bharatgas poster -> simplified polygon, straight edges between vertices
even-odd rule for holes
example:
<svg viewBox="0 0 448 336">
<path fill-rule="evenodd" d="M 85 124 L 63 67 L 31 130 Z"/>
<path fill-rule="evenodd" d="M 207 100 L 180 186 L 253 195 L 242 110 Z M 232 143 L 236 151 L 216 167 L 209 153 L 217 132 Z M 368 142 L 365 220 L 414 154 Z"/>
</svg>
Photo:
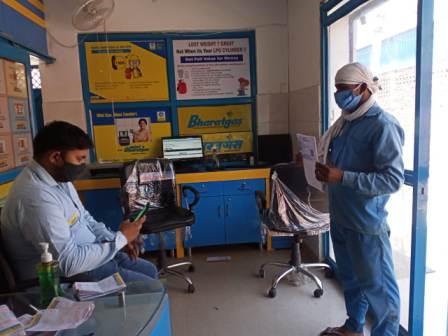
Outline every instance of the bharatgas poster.
<svg viewBox="0 0 448 336">
<path fill-rule="evenodd" d="M 171 136 L 171 126 L 170 115 L 168 109 L 162 108 L 147 108 L 125 109 L 116 109 L 114 115 L 110 109 L 92 109 L 92 119 L 96 154 L 98 162 L 107 162 L 112 161 L 119 162 L 140 159 L 155 157 L 160 157 L 161 153 L 161 137 Z"/>
<path fill-rule="evenodd" d="M 173 52 L 175 71 L 176 93 L 177 100 L 251 97 L 249 38 L 207 39 L 173 40 Z"/>
<path fill-rule="evenodd" d="M 86 42 L 85 47 L 87 67 L 90 98 L 90 103 L 121 102 L 156 101 L 165 101 L 169 99 L 168 88 L 166 50 L 166 44 L 164 40 L 146 40 L 142 41 L 119 41 L 97 42 Z"/>
<path fill-rule="evenodd" d="M 243 104 L 241 105 L 205 106 L 187 107 L 178 107 L 179 133 L 182 135 L 189 135 L 204 134 L 252 131 L 251 104 Z"/>
</svg>

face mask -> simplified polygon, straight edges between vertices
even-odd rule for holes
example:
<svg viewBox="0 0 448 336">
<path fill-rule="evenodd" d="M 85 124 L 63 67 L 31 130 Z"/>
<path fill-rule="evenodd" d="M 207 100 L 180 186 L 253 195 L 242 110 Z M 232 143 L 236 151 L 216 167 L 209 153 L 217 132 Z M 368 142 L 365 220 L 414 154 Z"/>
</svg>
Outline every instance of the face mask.
<svg viewBox="0 0 448 336">
<path fill-rule="evenodd" d="M 71 182 L 75 180 L 79 175 L 83 173 L 86 168 L 86 164 L 85 163 L 83 164 L 77 165 L 66 162 L 64 162 L 64 166 L 62 167 L 61 176 L 62 181 L 60 182 Z"/>
<path fill-rule="evenodd" d="M 349 113 L 354 112 L 359 105 L 360 101 L 361 101 L 362 95 L 355 95 L 352 90 L 345 90 L 341 91 L 338 91 L 334 93 L 335 100 L 338 106 L 344 111 L 351 112 Z"/>
</svg>

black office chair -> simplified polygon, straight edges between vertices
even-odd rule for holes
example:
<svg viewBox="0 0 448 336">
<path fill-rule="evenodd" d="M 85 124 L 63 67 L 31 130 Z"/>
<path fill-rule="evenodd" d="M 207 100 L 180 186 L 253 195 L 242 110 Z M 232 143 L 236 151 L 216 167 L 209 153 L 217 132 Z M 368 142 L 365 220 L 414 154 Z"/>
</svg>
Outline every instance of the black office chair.
<svg viewBox="0 0 448 336">
<path fill-rule="evenodd" d="M 38 278 L 25 281 L 19 281 L 12 267 L 7 255 L 6 251 L 4 247 L 3 240 L 1 232 L 1 222 L 0 225 L 0 294 L 24 291 L 29 288 L 33 287 L 38 286 Z"/>
<path fill-rule="evenodd" d="M 189 228 L 195 221 L 195 216 L 192 210 L 199 200 L 199 194 L 194 188 L 187 186 L 181 190 L 185 200 L 189 191 L 194 194 L 193 202 L 187 204 L 185 208 L 179 207 L 177 203 L 175 179 L 175 175 L 172 163 L 168 160 L 160 159 L 148 159 L 133 162 L 123 166 L 122 180 L 123 193 L 122 202 L 124 210 L 126 216 L 131 216 L 144 207 L 149 203 L 150 209 L 146 214 L 146 220 L 141 230 L 141 234 L 158 234 L 159 238 L 159 246 L 158 263 L 159 273 L 165 275 L 173 275 L 182 279 L 188 283 L 187 292 L 192 294 L 195 290 L 192 280 L 185 274 L 174 269 L 179 267 L 188 266 L 188 271 L 194 271 L 194 267 L 191 261 L 185 261 L 169 265 L 167 263 L 163 232 L 181 228 Z"/>
<path fill-rule="evenodd" d="M 287 269 L 275 277 L 270 288 L 267 290 L 267 295 L 272 298 L 276 296 L 276 290 L 278 285 L 281 280 L 291 273 L 302 274 L 312 279 L 318 288 L 314 292 L 314 296 L 318 298 L 323 295 L 323 288 L 322 283 L 318 277 L 309 271 L 310 268 L 325 268 L 327 271 L 327 276 L 331 276 L 331 269 L 329 265 L 324 263 L 302 263 L 301 252 L 300 250 L 303 239 L 309 236 L 316 235 L 329 230 L 329 218 L 328 214 L 317 211 L 310 204 L 310 191 L 304 173 L 303 167 L 299 167 L 296 163 L 290 163 L 286 164 L 280 164 L 272 167 L 270 208 L 266 209 L 266 203 L 264 198 L 264 194 L 258 191 L 256 193 L 257 204 L 261 215 L 263 225 L 270 231 L 276 233 L 283 233 L 290 234 L 293 239 L 290 259 L 288 263 L 280 262 L 272 262 L 263 264 L 259 270 L 259 276 L 264 279 L 266 266 L 273 266 Z"/>
</svg>

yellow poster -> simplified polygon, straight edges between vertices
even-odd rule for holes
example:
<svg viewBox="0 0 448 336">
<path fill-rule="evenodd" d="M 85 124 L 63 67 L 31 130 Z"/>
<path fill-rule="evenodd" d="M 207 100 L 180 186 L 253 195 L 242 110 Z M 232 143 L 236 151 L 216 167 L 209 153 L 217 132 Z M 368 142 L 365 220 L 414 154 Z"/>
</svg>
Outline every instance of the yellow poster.
<svg viewBox="0 0 448 336">
<path fill-rule="evenodd" d="M 252 132 L 235 132 L 231 133 L 202 134 L 204 149 L 204 154 L 207 155 L 213 154 L 212 153 L 213 148 L 216 148 L 218 154 L 227 154 L 248 153 L 252 152 L 253 148 L 253 136 Z"/>
<path fill-rule="evenodd" d="M 133 41 L 86 42 L 85 46 L 88 78 L 91 103 L 118 102 L 155 101 L 164 101 L 169 99 L 168 86 L 166 52 L 165 40 L 148 40 L 146 41 Z"/>
<path fill-rule="evenodd" d="M 118 162 L 162 156 L 161 155 L 161 138 L 171 136 L 171 126 L 170 117 L 167 110 L 153 108 L 151 109 L 119 110 L 112 116 L 112 111 L 100 110 L 96 110 L 92 111 L 92 116 L 95 145 L 97 160 L 101 162 L 113 161 Z"/>
<path fill-rule="evenodd" d="M 7 95 L 10 96 L 20 98 L 27 98 L 28 96 L 26 77 L 25 66 L 23 63 L 13 62 L 5 60 L 4 63 L 4 70 L 6 79 L 6 83 Z"/>
<path fill-rule="evenodd" d="M 252 127 L 251 108 L 250 104 L 238 105 L 210 106 L 182 107 L 178 108 L 179 126 L 179 133 L 182 135 L 208 134 L 215 133 L 242 132 L 251 131 Z"/>
</svg>

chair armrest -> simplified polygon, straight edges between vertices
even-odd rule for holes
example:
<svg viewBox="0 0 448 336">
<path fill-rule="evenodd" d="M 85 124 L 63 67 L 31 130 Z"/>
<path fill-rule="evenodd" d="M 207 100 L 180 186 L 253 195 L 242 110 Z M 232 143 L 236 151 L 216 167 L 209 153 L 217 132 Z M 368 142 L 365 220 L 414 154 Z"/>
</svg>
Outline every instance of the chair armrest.
<svg viewBox="0 0 448 336">
<path fill-rule="evenodd" d="M 188 191 L 192 193 L 193 193 L 194 197 L 193 201 L 191 203 L 187 203 L 188 209 L 193 210 L 194 206 L 196 206 L 199 201 L 200 197 L 200 193 L 194 188 L 190 186 L 182 186 L 182 194 L 187 200 Z"/>
</svg>

